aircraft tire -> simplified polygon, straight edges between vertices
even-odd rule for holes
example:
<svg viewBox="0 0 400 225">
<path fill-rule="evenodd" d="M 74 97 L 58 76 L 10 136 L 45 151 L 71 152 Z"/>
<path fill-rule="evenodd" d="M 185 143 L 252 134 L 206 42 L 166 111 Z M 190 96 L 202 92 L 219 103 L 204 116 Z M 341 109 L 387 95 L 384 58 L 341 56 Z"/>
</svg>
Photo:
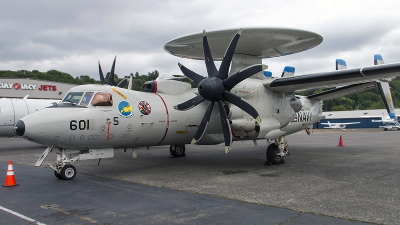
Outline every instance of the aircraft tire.
<svg viewBox="0 0 400 225">
<path fill-rule="evenodd" d="M 174 157 L 181 157 L 186 156 L 185 151 L 185 146 L 183 145 L 171 145 L 170 148 L 170 154 Z"/>
<path fill-rule="evenodd" d="M 275 143 L 271 143 L 268 147 L 266 151 L 266 155 L 267 161 L 269 161 L 274 165 L 282 164 L 284 161 L 283 157 L 281 157 L 277 155 L 278 151 L 278 148 L 276 144 Z"/>
<path fill-rule="evenodd" d="M 60 174 L 55 171 L 54 170 L 54 175 L 59 179 L 63 179 Z"/>
<path fill-rule="evenodd" d="M 77 172 L 75 167 L 72 165 L 65 165 L 61 170 L 60 175 L 62 179 L 67 180 L 71 180 L 75 177 Z"/>
</svg>

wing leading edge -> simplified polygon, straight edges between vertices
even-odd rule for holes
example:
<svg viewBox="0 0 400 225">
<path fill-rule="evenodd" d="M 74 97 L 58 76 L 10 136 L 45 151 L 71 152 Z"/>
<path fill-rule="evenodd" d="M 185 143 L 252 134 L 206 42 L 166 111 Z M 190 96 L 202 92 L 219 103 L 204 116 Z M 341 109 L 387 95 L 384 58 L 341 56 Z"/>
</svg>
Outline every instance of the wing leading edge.
<svg viewBox="0 0 400 225">
<path fill-rule="evenodd" d="M 264 86 L 276 92 L 293 92 L 298 90 L 302 90 L 334 87 L 346 85 L 350 85 L 373 82 L 383 78 L 392 78 L 400 76 L 400 63 L 394 63 L 390 64 L 387 64 L 371 66 L 353 69 L 348 69 L 329 72 L 320 73 L 297 76 L 277 78 L 273 80 L 264 80 Z"/>
</svg>

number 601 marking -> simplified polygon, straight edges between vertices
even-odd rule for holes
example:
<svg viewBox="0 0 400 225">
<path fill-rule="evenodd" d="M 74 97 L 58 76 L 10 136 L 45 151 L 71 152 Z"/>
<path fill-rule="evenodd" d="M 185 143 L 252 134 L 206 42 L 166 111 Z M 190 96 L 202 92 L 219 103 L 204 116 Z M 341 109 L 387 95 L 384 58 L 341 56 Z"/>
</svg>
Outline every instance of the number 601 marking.
<svg viewBox="0 0 400 225">
<path fill-rule="evenodd" d="M 71 120 L 70 123 L 70 130 L 77 130 L 79 127 L 79 130 L 89 130 L 89 120 L 81 120 L 77 121 L 75 120 Z"/>
</svg>

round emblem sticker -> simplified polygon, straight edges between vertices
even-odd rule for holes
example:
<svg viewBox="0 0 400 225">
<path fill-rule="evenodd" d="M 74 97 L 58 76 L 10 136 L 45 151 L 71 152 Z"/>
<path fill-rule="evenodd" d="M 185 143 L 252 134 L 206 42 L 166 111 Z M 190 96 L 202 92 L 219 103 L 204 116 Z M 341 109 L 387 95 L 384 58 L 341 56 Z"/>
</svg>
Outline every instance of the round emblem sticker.
<svg viewBox="0 0 400 225">
<path fill-rule="evenodd" d="M 140 112 L 144 115 L 149 115 L 151 112 L 151 106 L 145 101 L 141 101 L 140 103 L 139 101 L 138 107 Z"/>
<path fill-rule="evenodd" d="M 129 102 L 125 101 L 120 101 L 118 105 L 119 113 L 121 117 L 131 117 L 132 115 L 132 107 Z"/>
</svg>

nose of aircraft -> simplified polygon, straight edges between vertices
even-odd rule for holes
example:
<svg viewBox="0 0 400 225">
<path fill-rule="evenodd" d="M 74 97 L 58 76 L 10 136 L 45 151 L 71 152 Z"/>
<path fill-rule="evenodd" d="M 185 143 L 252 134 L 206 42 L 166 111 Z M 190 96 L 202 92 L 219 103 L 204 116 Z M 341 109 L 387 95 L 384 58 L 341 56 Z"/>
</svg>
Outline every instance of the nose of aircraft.
<svg viewBox="0 0 400 225">
<path fill-rule="evenodd" d="M 14 132 L 19 136 L 23 136 L 25 132 L 25 124 L 22 120 L 18 120 L 15 125 L 14 128 Z"/>
</svg>

